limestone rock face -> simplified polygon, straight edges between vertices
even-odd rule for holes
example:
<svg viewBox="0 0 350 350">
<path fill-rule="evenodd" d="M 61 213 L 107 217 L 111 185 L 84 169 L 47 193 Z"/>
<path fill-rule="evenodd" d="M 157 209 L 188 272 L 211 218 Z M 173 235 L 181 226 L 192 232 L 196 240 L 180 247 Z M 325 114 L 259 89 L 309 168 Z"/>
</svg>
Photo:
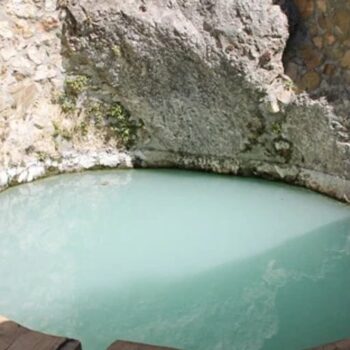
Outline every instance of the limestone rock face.
<svg viewBox="0 0 350 350">
<path fill-rule="evenodd" d="M 112 1 L 81 0 L 63 4 L 65 19 L 63 46 L 63 65 L 70 74 L 86 74 L 92 83 L 87 94 L 106 103 L 120 102 L 129 112 L 133 119 L 142 121 L 143 127 L 139 129 L 137 142 L 133 149 L 133 159 L 143 166 L 176 166 L 211 170 L 236 174 L 265 176 L 304 185 L 344 200 L 350 200 L 350 143 L 339 137 L 339 118 L 324 99 L 313 100 L 304 93 L 296 96 L 293 82 L 284 72 L 282 58 L 289 35 L 288 20 L 283 10 L 283 1 L 255 0 L 176 0 Z M 313 87 L 320 84 L 318 75 L 310 73 L 305 82 L 306 86 Z M 348 61 L 345 55 L 342 60 L 345 69 Z"/>
<path fill-rule="evenodd" d="M 87 124 L 85 116 L 79 105 L 79 96 L 67 96 L 65 91 L 67 86 L 65 70 L 62 64 L 61 48 L 62 26 L 62 13 L 58 10 L 56 0 L 0 0 L 0 191 L 10 185 L 30 181 L 48 174 L 100 167 L 130 166 L 129 157 L 118 149 L 116 140 L 105 133 L 108 128 L 97 127 L 94 123 Z M 73 81 L 75 88 L 80 87 L 82 79 L 77 78 Z M 85 93 L 81 87 L 80 95 Z"/>
</svg>

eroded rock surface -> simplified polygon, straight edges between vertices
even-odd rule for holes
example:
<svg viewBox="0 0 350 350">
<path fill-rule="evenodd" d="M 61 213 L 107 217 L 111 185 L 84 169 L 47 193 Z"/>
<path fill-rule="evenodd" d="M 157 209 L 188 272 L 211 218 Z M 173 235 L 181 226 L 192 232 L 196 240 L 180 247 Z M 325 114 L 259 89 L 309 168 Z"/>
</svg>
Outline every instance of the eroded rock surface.
<svg viewBox="0 0 350 350">
<path fill-rule="evenodd" d="M 73 104 L 69 105 L 65 95 L 68 77 L 62 64 L 62 14 L 57 7 L 56 0 L 2 0 L 0 6 L 0 190 L 10 185 L 30 181 L 48 174 L 108 166 L 131 166 L 130 158 L 117 147 L 118 143 L 114 137 L 107 137 L 110 129 L 98 127 L 93 123 L 86 124 L 84 113 L 79 106 L 79 96 Z M 79 95 L 84 95 L 84 86 L 80 86 Z M 73 85 L 77 86 L 78 80 L 76 76 Z"/>
<path fill-rule="evenodd" d="M 121 102 L 135 120 L 142 120 L 143 127 L 138 132 L 137 145 L 133 148 L 135 159 L 144 166 L 177 166 L 240 174 L 265 176 L 301 184 L 344 200 L 350 200 L 350 143 L 339 141 L 339 133 L 333 126 L 340 120 L 326 100 L 313 100 L 305 93 L 295 95 L 294 82 L 284 74 L 282 58 L 289 35 L 288 21 L 281 1 L 254 0 L 250 1 L 240 0 L 196 1 L 192 0 L 106 1 L 81 0 L 64 7 L 66 12 L 64 66 L 71 74 L 86 73 L 94 84 L 90 88 L 90 95 L 98 96 L 104 103 Z"/>
</svg>

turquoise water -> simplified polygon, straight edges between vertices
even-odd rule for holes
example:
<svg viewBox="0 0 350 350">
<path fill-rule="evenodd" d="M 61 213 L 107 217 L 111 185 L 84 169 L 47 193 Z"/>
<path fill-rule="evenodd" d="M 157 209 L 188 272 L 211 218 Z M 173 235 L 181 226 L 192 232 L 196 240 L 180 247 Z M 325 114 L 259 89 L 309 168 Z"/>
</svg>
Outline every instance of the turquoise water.
<svg viewBox="0 0 350 350">
<path fill-rule="evenodd" d="M 85 350 L 102 350 L 118 338 L 195 350 L 297 350 L 350 336 L 350 208 L 336 201 L 302 189 L 265 181 L 181 171 L 137 170 L 133 171 L 108 171 L 60 176 L 17 187 L 0 194 L 0 313 L 26 325 L 47 332 L 70 336 L 82 340 Z"/>
</svg>

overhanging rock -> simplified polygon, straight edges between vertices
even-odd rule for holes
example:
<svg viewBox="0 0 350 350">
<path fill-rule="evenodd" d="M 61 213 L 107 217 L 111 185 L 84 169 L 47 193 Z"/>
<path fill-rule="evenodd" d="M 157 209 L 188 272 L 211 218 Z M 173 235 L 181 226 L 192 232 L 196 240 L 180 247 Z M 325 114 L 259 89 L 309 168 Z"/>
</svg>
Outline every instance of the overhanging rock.
<svg viewBox="0 0 350 350">
<path fill-rule="evenodd" d="M 87 75 L 93 83 L 87 96 L 108 103 L 121 102 L 135 120 L 141 120 L 143 126 L 138 132 L 137 142 L 133 149 L 134 159 L 143 166 L 177 166 L 238 174 L 263 176 L 303 185 L 343 200 L 350 200 L 350 144 L 341 142 L 335 126 L 339 118 L 324 99 L 313 100 L 305 93 L 295 95 L 292 79 L 284 74 L 282 58 L 289 35 L 287 18 L 279 4 L 264 0 L 221 0 L 117 1 L 102 1 L 82 0 L 63 7 L 66 15 L 64 35 L 64 49 L 65 65 L 68 72 Z"/>
</svg>

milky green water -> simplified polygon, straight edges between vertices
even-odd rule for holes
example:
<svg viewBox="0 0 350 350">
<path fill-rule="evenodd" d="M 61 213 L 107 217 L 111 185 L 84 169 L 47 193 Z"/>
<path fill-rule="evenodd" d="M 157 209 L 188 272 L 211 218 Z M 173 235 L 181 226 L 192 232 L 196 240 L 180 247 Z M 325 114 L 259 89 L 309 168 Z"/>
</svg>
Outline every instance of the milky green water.
<svg viewBox="0 0 350 350">
<path fill-rule="evenodd" d="M 61 176 L 17 187 L 0 194 L 0 313 L 26 325 L 47 332 L 81 339 L 85 350 L 103 350 L 117 338 L 170 346 L 192 350 L 297 350 L 350 336 L 350 207 L 302 189 L 264 181 L 180 171 L 138 170 L 98 172 Z"/>
</svg>

